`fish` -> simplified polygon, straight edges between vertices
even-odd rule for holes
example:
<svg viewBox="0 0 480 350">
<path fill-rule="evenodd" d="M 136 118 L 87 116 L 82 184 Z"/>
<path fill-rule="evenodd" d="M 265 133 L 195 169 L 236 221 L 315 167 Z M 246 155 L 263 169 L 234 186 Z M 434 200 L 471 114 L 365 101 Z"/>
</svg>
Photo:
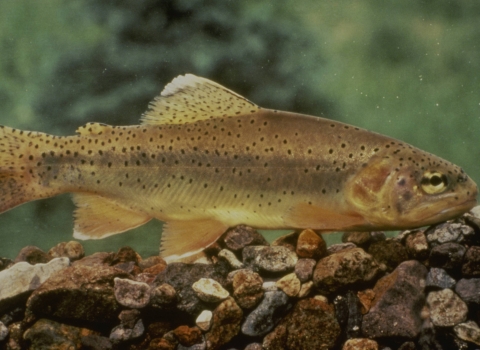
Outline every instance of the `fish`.
<svg viewBox="0 0 480 350">
<path fill-rule="evenodd" d="M 56 136 L 40 132 L 24 131 L 4 126 L 0 126 L 0 213 L 23 203 L 64 193 L 71 193 L 76 208 L 74 212 L 74 239 L 99 239 L 127 231 L 156 218 L 164 223 L 161 241 L 161 254 L 170 261 L 194 255 L 214 243 L 228 228 L 242 224 L 261 229 L 312 229 L 320 232 L 349 231 L 396 230 L 426 226 L 457 217 L 475 206 L 478 191 L 475 183 L 460 167 L 401 141 L 337 121 L 295 113 L 262 108 L 236 93 L 208 79 L 188 74 L 174 78 L 150 104 L 139 125 L 115 126 L 92 122 L 78 128 L 74 136 Z"/>
</svg>

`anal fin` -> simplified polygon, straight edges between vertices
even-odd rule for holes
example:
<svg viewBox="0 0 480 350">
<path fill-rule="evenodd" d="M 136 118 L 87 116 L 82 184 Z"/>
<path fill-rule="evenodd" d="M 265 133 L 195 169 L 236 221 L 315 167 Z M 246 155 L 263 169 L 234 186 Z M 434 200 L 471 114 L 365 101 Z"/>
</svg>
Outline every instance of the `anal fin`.
<svg viewBox="0 0 480 350">
<path fill-rule="evenodd" d="M 83 240 L 88 239 L 100 239 L 129 230 L 144 224 L 152 218 L 148 215 L 130 210 L 106 198 L 97 195 L 76 193 L 73 196 L 73 200 L 77 207 L 74 213 L 75 222 L 74 227 L 74 238 Z"/>
<path fill-rule="evenodd" d="M 221 222 L 214 219 L 196 219 L 198 220 L 176 221 L 167 221 L 163 227 L 161 251 L 167 262 L 184 259 L 190 256 L 198 253 L 212 244 L 228 229 L 228 226 Z"/>
<path fill-rule="evenodd" d="M 291 208 L 284 218 L 285 225 L 294 228 L 308 228 L 312 229 L 330 231 L 367 228 L 369 223 L 361 216 L 354 213 L 348 214 L 344 214 L 328 209 L 305 203 L 300 203 Z"/>
</svg>

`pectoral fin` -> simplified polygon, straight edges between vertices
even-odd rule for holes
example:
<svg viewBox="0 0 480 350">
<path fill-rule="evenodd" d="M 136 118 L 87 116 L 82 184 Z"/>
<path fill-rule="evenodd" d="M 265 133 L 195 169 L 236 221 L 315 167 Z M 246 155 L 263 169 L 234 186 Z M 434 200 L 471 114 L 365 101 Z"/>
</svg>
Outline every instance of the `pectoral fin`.
<svg viewBox="0 0 480 350">
<path fill-rule="evenodd" d="M 292 207 L 285 216 L 284 219 L 285 225 L 294 228 L 309 228 L 313 229 L 333 231 L 349 229 L 359 229 L 368 224 L 363 217 L 354 213 L 349 214 L 339 213 L 330 209 L 323 208 L 305 203 L 301 203 Z"/>
<path fill-rule="evenodd" d="M 129 230 L 144 224 L 152 218 L 145 214 L 136 212 L 119 205 L 113 201 L 97 195 L 77 193 L 73 195 L 73 200 L 77 207 L 74 213 L 75 224 L 73 237 L 81 240 L 90 239 L 100 239 Z"/>
<path fill-rule="evenodd" d="M 201 251 L 216 241 L 228 228 L 228 226 L 219 221 L 212 219 L 197 219 L 199 220 L 177 221 L 167 221 L 163 227 L 161 251 L 166 261 L 172 261 L 182 259 L 195 254 Z"/>
</svg>

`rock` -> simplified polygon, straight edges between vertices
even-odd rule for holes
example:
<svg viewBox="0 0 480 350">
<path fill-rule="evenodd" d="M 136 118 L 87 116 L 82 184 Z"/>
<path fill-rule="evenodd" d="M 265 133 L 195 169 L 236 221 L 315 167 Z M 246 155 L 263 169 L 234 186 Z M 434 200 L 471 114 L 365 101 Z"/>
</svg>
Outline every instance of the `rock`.
<svg viewBox="0 0 480 350">
<path fill-rule="evenodd" d="M 318 290 L 322 293 L 332 293 L 349 286 L 359 283 L 367 282 L 373 279 L 377 274 L 379 270 L 378 266 L 373 257 L 360 248 L 354 248 L 338 252 L 324 258 L 320 259 L 315 268 L 313 276 L 313 281 Z"/>
<path fill-rule="evenodd" d="M 205 337 L 208 349 L 218 349 L 221 345 L 225 344 L 238 334 L 243 316 L 243 312 L 239 306 L 235 303 L 234 299 L 230 297 L 218 305 L 216 309 L 213 312 L 212 322 L 210 331 L 205 334 Z"/>
<path fill-rule="evenodd" d="M 14 260 L 15 263 L 22 262 L 26 262 L 33 265 L 40 263 L 44 264 L 49 262 L 53 258 L 39 248 L 35 246 L 27 246 L 22 248 Z"/>
<path fill-rule="evenodd" d="M 463 322 L 466 320 L 468 311 L 467 305 L 450 289 L 445 289 L 438 291 L 433 291 L 428 294 L 427 303 L 430 308 L 430 319 L 435 326 L 442 327 L 451 327 Z"/>
<path fill-rule="evenodd" d="M 198 327 L 202 330 L 206 332 L 210 329 L 213 313 L 209 310 L 203 310 L 197 318 L 195 322 Z"/>
<path fill-rule="evenodd" d="M 185 325 L 181 326 L 180 326 L 173 330 L 173 332 L 176 337 L 181 345 L 188 347 L 190 347 L 196 344 L 198 344 L 202 342 L 202 334 L 199 328 L 195 327 L 189 327 Z"/>
<path fill-rule="evenodd" d="M 207 349 L 207 345 L 205 341 L 202 336 L 201 342 L 188 347 L 181 344 L 178 344 L 176 350 L 205 350 Z"/>
<path fill-rule="evenodd" d="M 113 256 L 113 260 L 110 265 L 113 265 L 125 263 L 132 262 L 136 265 L 139 265 L 141 258 L 131 247 L 127 246 L 120 248 L 117 253 Z"/>
<path fill-rule="evenodd" d="M 11 324 L 8 328 L 8 337 L 6 340 L 6 345 L 5 349 L 10 350 L 22 350 L 27 348 L 27 344 L 25 344 L 26 342 L 23 337 L 25 331 L 22 326 L 22 322 L 16 322 Z"/>
<path fill-rule="evenodd" d="M 154 285 L 160 285 L 166 282 L 176 290 L 178 300 L 177 307 L 179 310 L 184 311 L 194 316 L 198 315 L 201 311 L 210 307 L 204 301 L 200 300 L 192 288 L 192 285 L 200 278 L 210 278 L 215 280 L 225 287 L 226 285 L 226 277 L 229 271 L 229 266 L 227 262 L 219 260 L 216 264 L 197 264 L 175 263 L 168 264 L 167 268 L 157 276 Z"/>
<path fill-rule="evenodd" d="M 454 287 L 456 282 L 452 277 L 450 277 L 446 271 L 440 268 L 433 268 L 435 267 L 431 268 L 427 275 L 426 283 L 426 287 L 433 287 L 441 289 L 450 288 L 450 289 Z"/>
<path fill-rule="evenodd" d="M 14 308 L 17 303 L 25 299 L 28 293 L 36 289 L 51 276 L 55 273 L 69 266 L 70 263 L 68 258 L 56 258 L 45 264 L 39 263 L 35 265 L 32 265 L 26 262 L 20 262 L 7 269 L 0 272 L 0 313 L 13 308 Z"/>
<path fill-rule="evenodd" d="M 265 334 L 272 330 L 275 325 L 279 320 L 281 310 L 286 308 L 288 302 L 288 298 L 286 294 L 280 291 L 274 292 L 266 292 L 262 301 L 246 318 L 241 329 L 243 334 L 250 336 L 260 336 Z"/>
<path fill-rule="evenodd" d="M 266 336 L 262 345 L 266 349 L 283 349 L 287 350 L 308 349 L 317 349 L 321 350 L 332 349 L 335 345 L 340 335 L 340 328 L 334 316 L 333 306 L 322 301 L 312 298 L 300 300 L 293 309 L 280 323 L 273 332 Z"/>
<path fill-rule="evenodd" d="M 461 270 L 464 277 L 480 277 L 480 246 L 472 246 L 465 252 L 462 268 Z"/>
<path fill-rule="evenodd" d="M 372 304 L 375 297 L 375 292 L 371 289 L 365 289 L 367 290 L 359 291 L 357 294 L 358 299 L 361 305 L 361 312 L 362 314 L 366 314 L 370 309 Z"/>
<path fill-rule="evenodd" d="M 160 263 L 144 269 L 143 272 L 145 274 L 150 274 L 155 276 L 162 272 L 166 269 L 167 265 L 166 263 Z"/>
<path fill-rule="evenodd" d="M 245 247 L 251 245 L 263 245 L 267 246 L 268 244 L 264 237 L 260 234 L 254 229 L 250 227 L 243 225 L 239 225 L 227 231 L 223 239 L 224 242 L 228 249 L 235 251 L 240 251 Z"/>
<path fill-rule="evenodd" d="M 81 339 L 81 349 L 84 350 L 111 350 L 113 347 L 112 342 L 107 338 L 102 336 L 91 334 L 90 335 L 82 336 Z"/>
<path fill-rule="evenodd" d="M 242 262 L 238 260 L 234 253 L 231 251 L 227 249 L 222 249 L 218 254 L 218 258 L 222 258 L 226 260 L 230 265 L 233 269 L 242 269 L 244 266 Z"/>
<path fill-rule="evenodd" d="M 0 272 L 8 268 L 9 268 L 14 265 L 14 262 L 11 260 L 7 258 L 1 258 L 0 256 Z"/>
<path fill-rule="evenodd" d="M 375 295 L 370 310 L 363 318 L 362 330 L 363 334 L 370 338 L 387 337 L 399 337 L 414 338 L 419 334 L 423 320 L 421 314 L 425 301 L 424 293 L 425 280 L 427 273 L 427 269 L 423 265 L 416 261 L 407 261 L 402 263 L 390 274 L 377 281 L 373 290 Z"/>
<path fill-rule="evenodd" d="M 54 247 L 49 250 L 48 253 L 52 258 L 63 257 L 67 257 L 72 262 L 83 258 L 85 255 L 83 245 L 76 241 L 71 241 L 69 242 L 63 242 L 58 244 Z"/>
<path fill-rule="evenodd" d="M 276 273 L 289 272 L 293 270 L 298 259 L 295 253 L 283 246 L 249 246 L 244 248 L 243 253 L 243 262 L 245 266 L 250 267 L 256 272 L 265 272 Z"/>
<path fill-rule="evenodd" d="M 408 254 L 412 257 L 416 259 L 422 260 L 427 258 L 429 254 L 429 248 L 427 240 L 425 235 L 423 231 L 414 231 L 406 236 L 405 244 Z"/>
<path fill-rule="evenodd" d="M 317 259 L 321 257 L 326 255 L 326 243 L 321 236 L 320 237 L 317 233 L 310 229 L 306 229 L 308 230 L 304 230 L 299 234 L 296 247 L 296 252 L 299 258 L 308 258 Z"/>
<path fill-rule="evenodd" d="M 357 246 L 364 246 L 368 245 L 371 241 L 372 237 L 370 232 L 345 232 L 342 236 L 342 242 L 345 243 L 352 243 L 356 245 Z"/>
<path fill-rule="evenodd" d="M 296 264 L 295 267 L 295 273 L 300 281 L 303 283 L 311 279 L 312 277 L 314 268 L 317 262 L 313 259 L 299 259 Z"/>
<path fill-rule="evenodd" d="M 97 266 L 101 266 L 110 265 L 111 261 L 113 261 L 114 254 L 113 253 L 101 252 L 97 252 L 83 258 L 72 263 L 72 266 L 79 266 L 79 265 L 92 267 Z"/>
<path fill-rule="evenodd" d="M 115 322 L 121 306 L 115 299 L 113 286 L 115 277 L 128 278 L 128 274 L 113 267 L 101 266 L 90 267 L 81 265 L 77 265 L 60 270 L 54 274 L 36 290 L 32 294 L 27 302 L 26 319 L 34 315 L 42 315 L 62 319 L 85 321 L 95 324 L 111 323 Z"/>
<path fill-rule="evenodd" d="M 335 313 L 336 319 L 342 328 L 342 332 L 345 333 L 346 337 L 349 338 L 359 337 L 361 334 L 361 328 L 362 320 L 361 305 L 357 297 L 353 291 L 349 291 L 343 296 L 338 296 L 334 299 L 333 303 L 335 306 Z"/>
<path fill-rule="evenodd" d="M 150 290 L 150 303 L 152 307 L 159 308 L 168 308 L 172 307 L 177 300 L 177 294 L 174 288 L 170 284 L 164 283 Z"/>
<path fill-rule="evenodd" d="M 262 288 L 264 292 L 274 291 L 278 291 L 278 287 L 276 285 L 276 281 L 267 281 L 262 284 Z"/>
<path fill-rule="evenodd" d="M 147 331 L 147 332 L 151 339 L 156 338 L 161 338 L 173 328 L 172 323 L 167 321 L 157 321 L 149 324 Z"/>
<path fill-rule="evenodd" d="M 447 222 L 430 228 L 426 232 L 428 242 L 435 244 L 441 244 L 451 242 L 460 242 L 464 241 L 466 237 L 473 236 L 474 232 L 473 228 L 464 224 Z"/>
<path fill-rule="evenodd" d="M 368 249 L 368 253 L 372 255 L 376 261 L 380 264 L 385 264 L 387 267 L 387 271 L 393 271 L 398 265 L 404 261 L 408 260 L 408 254 L 406 249 L 401 243 L 397 241 L 392 239 L 387 239 L 389 240 L 375 242 L 370 245 Z"/>
<path fill-rule="evenodd" d="M 229 297 L 228 291 L 223 288 L 218 282 L 212 279 L 208 278 L 201 278 L 192 285 L 193 290 L 194 290 L 199 298 L 205 302 L 214 303 L 222 301 Z"/>
<path fill-rule="evenodd" d="M 150 299 L 150 287 L 147 283 L 138 282 L 128 279 L 123 279 L 116 277 L 118 278 L 114 278 L 114 292 L 116 300 L 122 305 L 131 308 L 143 308 L 149 303 Z"/>
<path fill-rule="evenodd" d="M 0 321 L 0 342 L 2 342 L 7 336 L 9 332 L 8 329 L 4 323 Z"/>
<path fill-rule="evenodd" d="M 455 333 L 460 339 L 473 343 L 477 345 L 480 345 L 480 329 L 477 324 L 473 321 L 466 321 L 468 322 L 458 324 L 453 328 Z"/>
<path fill-rule="evenodd" d="M 121 325 L 122 325 L 128 328 L 133 328 L 139 319 L 140 319 L 141 315 L 140 311 L 136 309 L 127 309 L 129 310 L 125 310 L 121 311 L 118 317 L 120 319 Z"/>
<path fill-rule="evenodd" d="M 295 252 L 299 233 L 294 231 L 294 232 L 289 233 L 281 236 L 274 240 L 271 244 L 271 246 L 281 246 L 289 249 L 290 251 Z"/>
<path fill-rule="evenodd" d="M 299 279 L 297 277 L 295 273 L 291 273 L 286 275 L 277 281 L 276 284 L 277 288 L 284 292 L 287 296 L 292 297 L 293 297 L 297 296 L 300 291 L 301 287 L 301 283 Z"/>
<path fill-rule="evenodd" d="M 299 292 L 297 296 L 299 298 L 304 298 L 309 295 L 313 287 L 313 281 L 309 281 L 303 284 L 302 284 Z"/>
<path fill-rule="evenodd" d="M 239 270 L 233 277 L 232 283 L 233 291 L 233 296 L 235 300 L 240 307 L 244 309 L 250 309 L 257 305 L 260 300 L 264 295 L 263 286 L 263 281 L 260 275 L 250 270 Z"/>
<path fill-rule="evenodd" d="M 246 346 L 244 350 L 263 350 L 262 344 L 258 343 L 251 343 Z"/>
<path fill-rule="evenodd" d="M 342 350 L 378 350 L 378 343 L 375 341 L 370 339 L 362 338 L 356 338 L 354 339 L 348 339 L 344 344 Z"/>
<path fill-rule="evenodd" d="M 433 248 L 430 253 L 430 258 L 429 256 L 431 266 L 442 268 L 447 270 L 451 270 L 460 267 L 462 263 L 466 250 L 465 247 L 457 243 L 444 243 Z"/>
<path fill-rule="evenodd" d="M 144 270 L 153 267 L 157 265 L 165 265 L 165 268 L 167 264 L 163 258 L 159 256 L 152 256 L 145 259 L 140 260 L 138 264 L 141 269 Z"/>
<path fill-rule="evenodd" d="M 107 338 L 102 336 L 91 334 L 90 335 L 82 336 L 81 339 L 81 349 L 84 350 L 111 350 L 113 347 L 112 342 Z"/>
<path fill-rule="evenodd" d="M 327 254 L 330 255 L 341 251 L 344 250 L 352 248 L 357 248 L 357 246 L 353 243 L 342 243 L 338 244 L 334 244 L 328 247 L 327 250 Z"/>
<path fill-rule="evenodd" d="M 139 319 L 135 324 L 133 328 L 128 327 L 124 325 L 120 325 L 113 328 L 110 334 L 109 339 L 114 343 L 118 343 L 131 340 L 139 337 L 143 335 L 145 328 L 141 319 Z"/>
<path fill-rule="evenodd" d="M 82 336 L 95 335 L 99 335 L 99 333 L 86 329 L 63 324 L 50 320 L 44 319 L 40 319 L 24 333 L 23 337 L 30 343 L 29 349 L 80 349 L 82 340 Z"/>
<path fill-rule="evenodd" d="M 148 350 L 175 350 L 177 347 L 177 345 L 163 338 L 156 338 L 152 339 L 149 345 Z"/>
<path fill-rule="evenodd" d="M 468 303 L 480 304 L 480 278 L 472 278 L 470 279 L 460 279 L 457 283 L 455 287 L 455 291 L 462 300 Z"/>
</svg>

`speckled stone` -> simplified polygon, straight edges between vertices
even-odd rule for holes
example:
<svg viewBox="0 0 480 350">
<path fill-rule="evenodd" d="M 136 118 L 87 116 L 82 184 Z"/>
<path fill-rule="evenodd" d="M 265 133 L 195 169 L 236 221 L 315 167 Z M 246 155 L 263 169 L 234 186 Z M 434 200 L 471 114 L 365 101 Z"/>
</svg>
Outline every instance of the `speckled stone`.
<svg viewBox="0 0 480 350">
<path fill-rule="evenodd" d="M 180 344 L 185 347 L 190 347 L 203 341 L 201 332 L 199 328 L 195 327 L 189 327 L 185 325 L 181 325 L 172 331 Z"/>
<path fill-rule="evenodd" d="M 441 244 L 449 242 L 461 242 L 465 240 L 465 238 L 473 236 L 474 232 L 473 228 L 467 225 L 464 225 L 460 223 L 455 223 L 448 222 L 429 228 L 426 232 L 428 242 L 435 244 Z"/>
<path fill-rule="evenodd" d="M 213 303 L 222 301 L 229 297 L 228 291 L 223 288 L 218 282 L 212 279 L 208 278 L 201 278 L 192 285 L 193 290 L 195 291 L 198 297 L 202 300 L 206 302 Z"/>
<path fill-rule="evenodd" d="M 289 272 L 293 270 L 298 260 L 297 254 L 284 246 L 249 246 L 244 248 L 243 253 L 243 262 L 245 266 L 250 267 L 256 272 L 265 272 L 276 273 Z"/>
<path fill-rule="evenodd" d="M 156 287 L 150 289 L 150 305 L 156 308 L 170 308 L 174 306 L 174 304 L 177 300 L 177 294 L 175 290 L 172 286 L 167 283 L 164 283 Z"/>
<path fill-rule="evenodd" d="M 334 244 L 328 247 L 327 250 L 327 254 L 330 255 L 341 251 L 344 250 L 358 247 L 353 243 L 341 243 L 337 244 Z"/>
<path fill-rule="evenodd" d="M 134 308 L 142 308 L 146 306 L 150 301 L 150 287 L 148 284 L 127 279 L 115 278 L 114 281 L 114 291 L 116 300 L 122 305 L 127 307 Z"/>
<path fill-rule="evenodd" d="M 295 296 L 299 298 L 304 298 L 308 296 L 312 290 L 313 288 L 313 281 L 309 281 L 307 282 L 302 284 L 299 293 Z"/>
<path fill-rule="evenodd" d="M 212 349 L 216 349 L 225 344 L 238 334 L 243 316 L 243 310 L 235 303 L 234 299 L 230 297 L 218 305 L 213 312 L 211 328 L 205 335 L 207 348 Z"/>
<path fill-rule="evenodd" d="M 239 225 L 227 231 L 223 239 L 224 242 L 228 249 L 235 251 L 240 251 L 245 247 L 251 245 L 268 245 L 268 243 L 263 236 L 254 229 L 250 227 L 242 225 Z"/>
<path fill-rule="evenodd" d="M 451 277 L 448 274 L 444 269 L 432 267 L 427 275 L 426 283 L 426 287 L 433 287 L 441 289 L 450 288 L 454 288 L 456 281 Z"/>
<path fill-rule="evenodd" d="M 356 338 L 354 339 L 348 339 L 344 344 L 342 350 L 378 350 L 378 343 L 375 341 L 370 339 L 362 338 Z"/>
<path fill-rule="evenodd" d="M 313 259 L 299 259 L 296 264 L 295 267 L 295 273 L 300 281 L 303 283 L 311 279 L 313 275 L 313 271 L 315 266 L 317 262 Z"/>
<path fill-rule="evenodd" d="M 367 245 L 372 241 L 372 237 L 370 232 L 345 232 L 342 236 L 342 242 L 345 243 L 352 243 L 356 245 L 357 246 L 363 246 Z"/>
<path fill-rule="evenodd" d="M 82 244 L 76 241 L 70 241 L 68 242 L 63 242 L 58 244 L 54 247 L 49 250 L 48 253 L 52 258 L 63 257 L 67 257 L 72 262 L 80 259 L 85 256 L 85 252 Z"/>
<path fill-rule="evenodd" d="M 477 324 L 473 321 L 466 321 L 468 322 L 458 324 L 453 328 L 455 333 L 460 339 L 473 343 L 477 345 L 480 345 L 480 329 Z"/>
<path fill-rule="evenodd" d="M 320 259 L 315 268 L 313 276 L 313 281 L 317 289 L 323 293 L 332 293 L 338 290 L 352 285 L 358 283 L 366 282 L 371 280 L 377 275 L 379 268 L 376 262 L 371 255 L 366 253 L 362 248 L 354 248 L 341 251 Z"/>
<path fill-rule="evenodd" d="M 407 235 L 405 242 L 405 244 L 408 254 L 413 258 L 422 260 L 428 257 L 429 253 L 429 246 L 425 235 L 423 231 L 414 231 Z"/>
<path fill-rule="evenodd" d="M 407 251 L 405 247 L 399 242 L 395 240 L 391 239 L 386 239 L 388 240 L 375 242 L 370 245 L 368 249 L 368 253 L 373 256 L 376 261 L 380 264 L 385 264 L 387 271 L 392 271 L 401 263 L 409 259 Z"/>
<path fill-rule="evenodd" d="M 301 287 L 301 283 L 295 273 L 291 273 L 284 276 L 276 282 L 276 284 L 277 288 L 284 292 L 287 296 L 292 297 L 293 297 L 297 296 L 300 291 Z"/>
<path fill-rule="evenodd" d="M 310 229 L 302 231 L 299 235 L 297 240 L 296 251 L 298 257 L 303 258 L 308 258 L 317 259 L 321 257 L 326 255 L 326 243 L 321 236 L 320 237 L 317 233 Z"/>
<path fill-rule="evenodd" d="M 234 274 L 232 282 L 233 296 L 239 306 L 244 309 L 250 309 L 257 305 L 263 296 L 264 295 L 263 286 L 263 281 L 260 275 L 250 270 L 243 269 L 245 270 L 237 270 L 238 272 Z"/>
<path fill-rule="evenodd" d="M 278 321 L 280 316 L 280 310 L 286 306 L 288 302 L 288 298 L 286 294 L 280 291 L 275 292 L 266 292 L 264 298 L 254 311 L 252 311 L 246 318 L 241 329 L 243 334 L 251 336 L 259 336 L 268 333 L 275 325 Z"/>
<path fill-rule="evenodd" d="M 133 327 L 128 327 L 124 325 L 120 325 L 113 328 L 110 334 L 109 339 L 114 343 L 118 343 L 131 340 L 139 337 L 143 335 L 145 328 L 141 319 L 136 321 Z"/>
<path fill-rule="evenodd" d="M 435 326 L 444 327 L 451 327 L 463 322 L 466 320 L 468 311 L 467 305 L 461 300 L 459 296 L 449 289 L 445 289 L 438 291 L 433 291 L 428 294 L 427 300 L 430 310 L 430 319 Z"/>
<path fill-rule="evenodd" d="M 464 277 L 480 277 L 480 246 L 470 246 L 464 256 L 462 268 L 461 270 Z"/>
<path fill-rule="evenodd" d="M 472 278 L 468 279 L 460 279 L 455 286 L 455 291 L 462 300 L 468 303 L 480 304 L 480 278 Z"/>
<path fill-rule="evenodd" d="M 455 269 L 460 267 L 463 261 L 463 257 L 466 253 L 466 249 L 464 246 L 457 243 L 445 243 L 435 247 L 430 251 L 430 255 L 429 257 L 431 266 L 442 268 L 446 270 L 450 270 Z"/>
<path fill-rule="evenodd" d="M 336 297 L 333 301 L 335 308 L 335 314 L 336 318 L 339 323 L 346 338 L 353 338 L 361 336 L 361 328 L 362 320 L 361 305 L 357 297 L 353 291 L 349 291 L 344 295 L 340 295 Z"/>
</svg>

